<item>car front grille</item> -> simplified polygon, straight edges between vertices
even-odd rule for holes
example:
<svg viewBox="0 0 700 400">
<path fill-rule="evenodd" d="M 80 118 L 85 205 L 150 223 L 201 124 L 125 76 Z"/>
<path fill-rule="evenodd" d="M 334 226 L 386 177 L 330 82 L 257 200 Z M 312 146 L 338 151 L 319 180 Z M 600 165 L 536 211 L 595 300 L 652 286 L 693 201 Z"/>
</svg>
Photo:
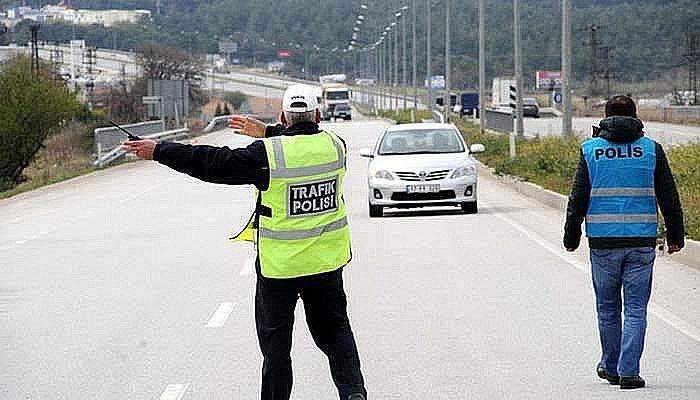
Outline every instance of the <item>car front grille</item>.
<svg viewBox="0 0 700 400">
<path fill-rule="evenodd" d="M 390 198 L 394 201 L 429 201 L 444 200 L 455 199 L 457 194 L 452 190 L 444 190 L 439 192 L 433 193 L 416 193 L 398 192 L 394 192 Z"/>
<path fill-rule="evenodd" d="M 398 176 L 400 180 L 407 181 L 433 181 L 438 180 L 445 179 L 449 173 L 449 169 L 445 170 L 439 170 L 430 172 L 426 174 L 424 178 L 413 172 L 393 172 Z"/>
</svg>

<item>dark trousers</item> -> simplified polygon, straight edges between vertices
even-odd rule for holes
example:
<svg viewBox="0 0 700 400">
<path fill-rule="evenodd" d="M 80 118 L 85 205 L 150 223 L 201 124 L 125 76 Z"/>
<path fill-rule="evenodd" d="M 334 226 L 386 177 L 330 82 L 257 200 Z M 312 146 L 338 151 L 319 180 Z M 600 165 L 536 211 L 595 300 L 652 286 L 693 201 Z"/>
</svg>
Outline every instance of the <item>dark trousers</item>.
<svg viewBox="0 0 700 400">
<path fill-rule="evenodd" d="M 258 339 L 263 357 L 261 400 L 289 400 L 291 392 L 293 379 L 290 353 L 292 345 L 292 331 L 294 320 L 294 312 L 298 297 L 302 299 L 310 332 L 316 345 L 323 351 L 328 358 L 332 377 L 341 400 L 347 400 L 348 396 L 355 393 L 366 394 L 363 377 L 360 370 L 360 361 L 347 313 L 347 301 L 343 287 L 342 268 L 332 272 L 305 277 L 289 279 L 272 279 L 263 277 L 258 272 L 255 300 L 255 314 Z"/>
</svg>

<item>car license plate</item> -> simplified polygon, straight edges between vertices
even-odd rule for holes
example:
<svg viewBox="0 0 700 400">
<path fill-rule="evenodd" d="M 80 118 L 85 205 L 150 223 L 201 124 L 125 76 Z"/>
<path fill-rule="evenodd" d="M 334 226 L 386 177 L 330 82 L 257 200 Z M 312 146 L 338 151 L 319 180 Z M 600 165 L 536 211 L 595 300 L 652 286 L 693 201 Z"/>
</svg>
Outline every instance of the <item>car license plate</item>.
<svg viewBox="0 0 700 400">
<path fill-rule="evenodd" d="M 440 185 L 438 184 L 424 184 L 420 185 L 408 185 L 406 188 L 407 193 L 435 193 L 440 191 Z"/>
</svg>

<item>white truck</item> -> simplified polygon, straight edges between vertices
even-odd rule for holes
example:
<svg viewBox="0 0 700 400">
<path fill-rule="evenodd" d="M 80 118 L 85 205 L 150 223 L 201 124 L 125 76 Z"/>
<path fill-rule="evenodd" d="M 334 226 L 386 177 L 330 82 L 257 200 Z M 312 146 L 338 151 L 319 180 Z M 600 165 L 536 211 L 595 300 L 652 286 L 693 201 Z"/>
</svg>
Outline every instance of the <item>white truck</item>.
<svg viewBox="0 0 700 400">
<path fill-rule="evenodd" d="M 516 86 L 516 80 L 510 77 L 497 77 L 493 79 L 492 92 L 492 106 L 495 108 L 509 107 L 510 99 L 510 86 Z"/>
<path fill-rule="evenodd" d="M 347 105 L 347 113 L 349 113 L 350 97 L 349 89 L 346 85 L 339 83 L 324 83 L 322 87 L 321 103 L 320 106 L 323 120 L 329 121 L 335 118 L 335 107 L 340 104 Z M 347 115 L 346 119 L 351 119 L 350 115 Z"/>
</svg>

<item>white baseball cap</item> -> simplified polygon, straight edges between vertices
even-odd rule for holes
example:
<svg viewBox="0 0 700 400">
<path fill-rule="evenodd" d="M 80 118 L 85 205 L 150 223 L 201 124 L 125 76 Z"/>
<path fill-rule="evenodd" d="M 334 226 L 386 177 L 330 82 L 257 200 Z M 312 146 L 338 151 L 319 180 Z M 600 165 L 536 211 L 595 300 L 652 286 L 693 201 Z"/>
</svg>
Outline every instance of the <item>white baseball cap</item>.
<svg viewBox="0 0 700 400">
<path fill-rule="evenodd" d="M 294 84 L 296 85 L 289 86 L 284 93 L 282 107 L 283 111 L 290 112 L 296 112 L 300 113 L 312 111 L 318 109 L 319 105 L 316 97 L 311 86 L 302 84 Z"/>
</svg>

